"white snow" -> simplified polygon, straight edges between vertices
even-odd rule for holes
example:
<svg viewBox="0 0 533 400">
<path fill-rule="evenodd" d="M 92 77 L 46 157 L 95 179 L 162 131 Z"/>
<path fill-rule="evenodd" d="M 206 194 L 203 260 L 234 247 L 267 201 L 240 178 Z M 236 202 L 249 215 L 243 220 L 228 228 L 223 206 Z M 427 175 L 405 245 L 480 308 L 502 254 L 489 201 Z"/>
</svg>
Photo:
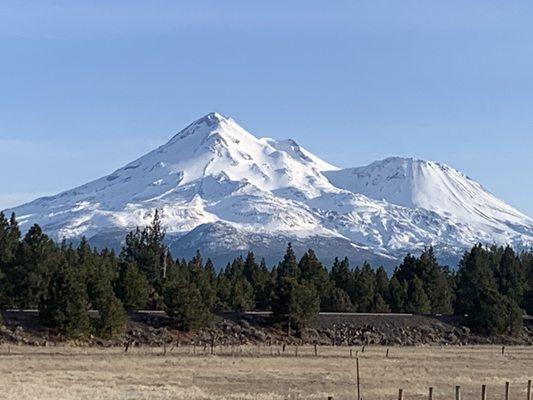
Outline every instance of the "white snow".
<svg viewBox="0 0 533 400">
<path fill-rule="evenodd" d="M 364 167 L 325 172 L 331 183 L 340 188 L 365 195 L 373 199 L 386 201 L 390 203 L 413 209 L 423 209 L 432 211 L 451 221 L 465 224 L 481 232 L 488 233 L 493 242 L 504 243 L 513 241 L 513 237 L 523 235 L 532 236 L 533 220 L 497 198 L 480 185 L 457 170 L 436 162 L 406 158 L 389 158 L 382 161 L 378 161 Z"/>
<path fill-rule="evenodd" d="M 6 212 L 15 211 L 24 229 L 37 222 L 56 239 L 88 236 L 115 229 L 130 229 L 150 222 L 155 208 L 162 210 L 163 223 L 168 233 L 184 234 L 203 224 L 221 223 L 243 232 L 260 232 L 266 235 L 280 234 L 302 238 L 313 236 L 349 239 L 354 247 L 367 249 L 384 256 L 432 245 L 458 252 L 476 242 L 503 243 L 525 246 L 533 245 L 533 220 L 496 198 L 477 183 L 452 168 L 435 162 L 398 158 L 390 158 L 364 167 L 341 170 L 315 156 L 291 140 L 258 139 L 232 120 L 217 113 L 210 113 L 185 128 L 164 145 L 105 177 L 52 197 L 42 198 Z"/>
</svg>

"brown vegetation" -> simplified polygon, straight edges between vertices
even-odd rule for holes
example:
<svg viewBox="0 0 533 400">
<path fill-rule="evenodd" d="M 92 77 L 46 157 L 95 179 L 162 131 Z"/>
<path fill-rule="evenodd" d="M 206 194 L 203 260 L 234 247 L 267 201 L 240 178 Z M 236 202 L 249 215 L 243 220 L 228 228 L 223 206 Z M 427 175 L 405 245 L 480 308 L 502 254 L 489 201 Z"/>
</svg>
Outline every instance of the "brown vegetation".
<svg viewBox="0 0 533 400">
<path fill-rule="evenodd" d="M 319 347 L 316 357 L 313 346 L 299 347 L 297 358 L 294 346 L 287 346 L 284 354 L 281 347 L 251 346 L 217 348 L 215 356 L 209 355 L 209 348 L 187 346 L 168 350 L 164 356 L 162 348 L 132 348 L 126 353 L 120 348 L 27 347 L 1 345 L 0 350 L 0 391 L 4 399 L 92 399 L 287 399 L 291 397 L 306 399 L 326 399 L 329 395 L 336 399 L 354 399 L 356 395 L 355 372 L 355 358 L 350 358 L 349 347 Z M 480 346 L 476 347 L 427 347 L 391 348 L 386 359 L 387 347 L 366 347 L 363 354 L 361 348 L 352 348 L 354 357 L 358 351 L 361 368 L 362 399 L 396 399 L 399 387 L 404 389 L 404 399 L 426 399 L 429 386 L 433 386 L 435 399 L 453 398 L 456 385 L 460 385 L 465 399 L 480 399 L 481 384 L 488 384 L 488 398 L 502 398 L 506 381 L 511 382 L 511 399 L 525 399 L 527 380 L 533 377 L 533 347 L 508 347 L 502 356 L 500 346 Z"/>
</svg>

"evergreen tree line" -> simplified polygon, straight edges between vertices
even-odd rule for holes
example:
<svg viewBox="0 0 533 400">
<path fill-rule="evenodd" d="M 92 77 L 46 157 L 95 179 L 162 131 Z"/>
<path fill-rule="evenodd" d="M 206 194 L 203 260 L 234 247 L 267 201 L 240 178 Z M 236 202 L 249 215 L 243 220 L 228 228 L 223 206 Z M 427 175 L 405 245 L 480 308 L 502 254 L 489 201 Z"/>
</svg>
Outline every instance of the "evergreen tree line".
<svg viewBox="0 0 533 400">
<path fill-rule="evenodd" d="M 477 245 L 465 253 L 455 271 L 439 264 L 432 248 L 425 249 L 419 257 L 407 255 L 389 278 L 383 266 L 375 269 L 368 263 L 352 268 L 348 259 L 336 259 L 329 269 L 320 262 L 313 250 L 308 250 L 298 261 L 289 243 L 284 257 L 275 268 L 269 268 L 263 260 L 258 261 L 251 251 L 245 258 L 239 257 L 218 272 L 209 258 L 204 262 L 199 251 L 191 260 L 173 259 L 164 243 L 164 233 L 157 211 L 152 223 L 144 229 L 137 229 L 127 235 L 123 249 L 118 255 L 108 249 L 98 250 L 91 248 L 85 238 L 76 246 L 67 243 L 55 244 L 36 224 L 22 237 L 14 215 L 9 219 L 0 213 L 0 306 L 4 309 L 38 309 L 41 324 L 67 337 L 83 337 L 92 333 L 108 338 L 123 332 L 127 318 L 126 311 L 138 309 L 165 310 L 178 329 L 192 330 L 211 325 L 215 312 L 226 311 L 242 312 L 255 309 L 272 311 L 271 323 L 296 331 L 304 328 L 318 312 L 344 312 L 446 314 L 468 314 L 467 322 L 477 331 L 487 334 L 516 334 L 521 331 L 523 313 L 533 314 L 533 251 L 517 253 L 510 247 L 487 247 Z M 99 311 L 97 317 L 89 317 L 90 309 Z"/>
</svg>

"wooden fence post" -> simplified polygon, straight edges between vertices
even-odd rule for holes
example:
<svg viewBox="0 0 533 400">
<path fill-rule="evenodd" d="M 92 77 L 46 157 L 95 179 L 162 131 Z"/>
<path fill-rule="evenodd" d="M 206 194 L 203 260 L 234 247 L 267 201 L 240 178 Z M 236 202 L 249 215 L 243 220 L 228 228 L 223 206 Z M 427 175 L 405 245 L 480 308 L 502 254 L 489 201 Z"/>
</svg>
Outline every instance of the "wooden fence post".
<svg viewBox="0 0 533 400">
<path fill-rule="evenodd" d="M 389 358 L 389 348 L 387 348 L 386 353 L 386 358 Z"/>
<path fill-rule="evenodd" d="M 433 400 L 433 387 L 429 387 L 429 393 L 428 400 Z"/>
<path fill-rule="evenodd" d="M 354 357 L 353 356 L 353 351 L 354 350 L 350 349 L 350 358 Z"/>
<path fill-rule="evenodd" d="M 506 382 L 505 385 L 505 400 L 509 400 L 510 383 L 508 382 Z"/>
<path fill-rule="evenodd" d="M 486 385 L 482 385 L 482 387 L 481 400 L 486 400 L 486 396 L 487 394 L 486 389 Z"/>
<path fill-rule="evenodd" d="M 500 351 L 502 351 L 502 355 L 506 354 L 505 353 L 505 346 L 502 346 L 502 350 Z"/>
<path fill-rule="evenodd" d="M 457 400 L 461 400 L 461 397 L 460 386 L 456 386 L 455 391 L 455 399 Z"/>
<path fill-rule="evenodd" d="M 403 389 L 399 389 L 398 398 L 398 400 L 403 400 Z"/>
<path fill-rule="evenodd" d="M 317 355 L 317 343 L 316 345 L 315 343 L 314 348 L 315 358 Z"/>
<path fill-rule="evenodd" d="M 530 380 L 528 380 L 527 393 L 527 400 L 531 400 L 531 395 L 532 381 Z"/>
<path fill-rule="evenodd" d="M 360 380 L 359 363 L 359 359 L 360 358 L 356 357 L 356 368 L 357 386 L 357 400 L 361 400 L 360 387 Z"/>
</svg>

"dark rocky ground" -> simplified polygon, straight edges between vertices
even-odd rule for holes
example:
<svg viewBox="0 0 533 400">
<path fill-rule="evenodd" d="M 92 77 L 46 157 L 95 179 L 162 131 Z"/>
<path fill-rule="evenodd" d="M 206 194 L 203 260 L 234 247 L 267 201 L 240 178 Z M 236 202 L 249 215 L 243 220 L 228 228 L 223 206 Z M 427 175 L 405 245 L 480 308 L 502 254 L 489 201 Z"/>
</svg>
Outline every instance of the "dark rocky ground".
<svg viewBox="0 0 533 400">
<path fill-rule="evenodd" d="M 112 346 L 122 346 L 128 343 L 134 346 L 139 346 L 188 345 L 231 345 L 246 344 L 279 345 L 283 344 L 294 345 L 311 344 L 345 346 L 379 345 L 400 346 L 433 345 L 465 345 L 488 344 L 533 345 L 533 325 L 530 320 L 525 321 L 523 333 L 518 337 L 497 336 L 491 337 L 477 335 L 464 325 L 465 321 L 458 317 L 447 317 L 396 315 L 318 315 L 309 328 L 299 334 L 290 335 L 284 330 L 274 328 L 266 325 L 266 316 L 226 314 L 217 315 L 212 327 L 195 332 L 180 332 L 172 328 L 168 319 L 160 313 L 131 313 L 125 336 L 112 340 L 105 340 L 94 336 L 83 342 L 70 342 L 79 345 Z M 4 312 L 4 324 L 0 326 L 0 343 L 21 344 L 40 346 L 52 345 L 64 341 L 61 337 L 41 327 L 38 323 L 37 312 L 10 312 Z"/>
</svg>

